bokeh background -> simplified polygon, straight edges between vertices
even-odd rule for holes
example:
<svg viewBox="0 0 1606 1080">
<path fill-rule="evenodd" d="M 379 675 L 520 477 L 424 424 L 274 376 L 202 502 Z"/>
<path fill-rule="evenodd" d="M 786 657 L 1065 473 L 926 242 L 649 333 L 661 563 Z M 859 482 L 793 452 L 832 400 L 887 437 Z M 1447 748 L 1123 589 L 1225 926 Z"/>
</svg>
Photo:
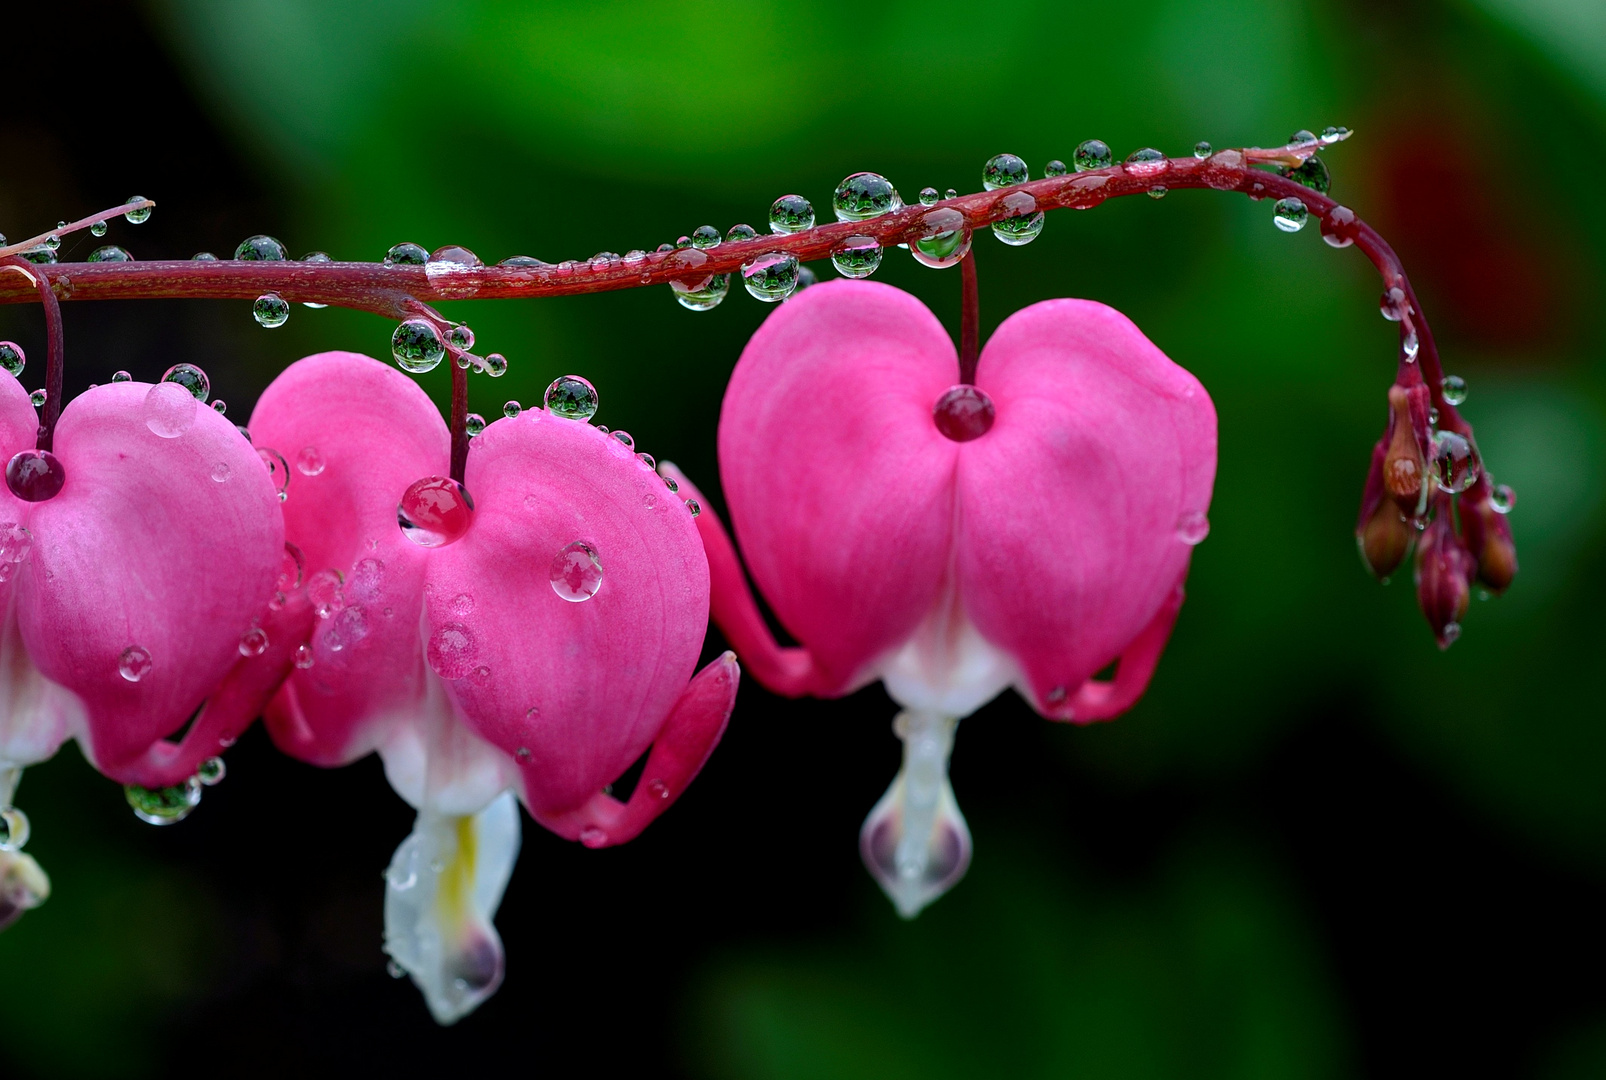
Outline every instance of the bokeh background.
<svg viewBox="0 0 1606 1080">
<path fill-rule="evenodd" d="M 823 211 L 843 174 L 874 168 L 901 186 L 976 189 L 983 160 L 1006 149 L 1040 168 L 1092 136 L 1115 147 L 1274 144 L 1298 128 L 1345 123 L 1358 135 L 1328 153 L 1336 197 L 1384 229 L 1412 273 L 1493 472 L 1516 488 L 1521 575 L 1507 597 L 1473 604 L 1462 641 L 1441 655 L 1402 580 L 1380 587 L 1358 565 L 1350 529 L 1393 366 L 1395 329 L 1376 315 L 1377 279 L 1360 254 L 1273 229 L 1269 206 L 1206 191 L 1051 215 L 1041 239 L 1020 251 L 977 237 L 984 332 L 1034 300 L 1081 295 L 1116 305 L 1209 387 L 1221 415 L 1220 461 L 1210 538 L 1196 550 L 1189 600 L 1149 694 L 1128 716 L 1088 730 L 1048 724 L 1008 693 L 961 725 L 952 779 L 977 841 L 969 878 L 914 922 L 899 920 L 858 863 L 855 830 L 898 766 L 892 704 L 877 687 L 838 702 L 783 702 L 747 682 L 726 739 L 688 797 L 634 844 L 590 853 L 531 826 L 499 919 L 510 962 L 501 993 L 455 1029 L 437 1029 L 410 983 L 387 978 L 380 945 L 381 871 L 412 818 L 373 760 L 330 773 L 282 759 L 257 729 L 229 753 L 229 778 L 179 827 L 144 827 L 71 746 L 25 776 L 19 795 L 56 895 L 0 937 L 0 1075 L 41 1077 L 475 1070 L 722 1078 L 1606 1076 L 1606 710 L 1601 706 L 1606 364 L 1599 327 L 1606 226 L 1591 197 L 1606 164 L 1606 10 L 1595 0 L 1199 0 L 720 5 L 391 0 L 77 0 L 7 7 L 0 20 L 13 70 L 0 120 L 0 229 L 16 238 L 141 193 L 161 203 L 150 223 L 111 232 L 139 257 L 186 257 L 268 231 L 294 249 L 374 260 L 398 240 L 557 260 L 655 245 L 704 223 L 760 225 L 773 197 L 798 190 Z M 736 290 L 716 312 L 693 315 L 657 288 L 576 299 L 444 305 L 512 363 L 505 379 L 473 379 L 474 408 L 489 413 L 573 370 L 599 385 L 604 421 L 713 488 L 719 394 L 742 345 L 769 310 Z M 123 367 L 148 380 L 179 360 L 200 364 L 241 419 L 272 375 L 303 353 L 341 347 L 384 355 L 389 326 L 371 315 L 297 308 L 285 329 L 260 330 L 243 301 L 67 304 L 70 392 Z M 891 251 L 877 279 L 914 291 L 957 331 L 958 280 Z M 44 356 L 37 308 L 0 309 L 0 333 Z M 81 259 L 97 241 L 80 235 L 61 254 Z M 422 381 L 444 400 L 445 366 Z"/>
</svg>

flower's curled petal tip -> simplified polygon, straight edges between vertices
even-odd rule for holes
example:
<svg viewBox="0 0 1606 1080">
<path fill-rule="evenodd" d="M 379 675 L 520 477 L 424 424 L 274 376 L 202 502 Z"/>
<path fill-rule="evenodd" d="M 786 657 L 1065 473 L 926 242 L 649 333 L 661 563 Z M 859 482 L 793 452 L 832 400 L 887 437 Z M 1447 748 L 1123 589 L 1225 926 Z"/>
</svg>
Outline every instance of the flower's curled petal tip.
<svg viewBox="0 0 1606 1080">
<path fill-rule="evenodd" d="M 182 726 L 238 659 L 238 642 L 271 596 L 285 541 L 279 501 L 260 458 L 221 414 L 198 406 L 179 429 L 151 427 L 147 395 L 176 384 L 114 383 L 100 386 L 67 403 L 55 432 L 55 452 L 66 469 L 66 483 L 55 498 L 30 505 L 31 554 L 18 573 L 16 604 L 22 638 L 41 675 L 73 692 L 85 704 L 88 756 L 114 779 L 153 744 Z"/>
<path fill-rule="evenodd" d="M 17 921 L 26 911 L 45 903 L 50 894 L 50 885 L 48 877 L 32 856 L 24 852 L 0 850 L 0 931 Z"/>
<path fill-rule="evenodd" d="M 419 815 L 412 834 L 399 846 L 385 875 L 385 951 L 396 965 L 410 975 L 437 1022 L 448 1026 L 470 1013 L 497 990 L 504 975 L 504 953 L 493 919 L 509 880 L 520 844 L 520 826 L 516 799 L 508 791 L 473 816 L 447 816 L 424 812 Z"/>
<path fill-rule="evenodd" d="M 266 712 L 269 730 L 282 750 L 317 765 L 339 765 L 367 754 L 386 740 L 381 718 L 409 710 L 425 693 L 420 626 L 427 552 L 402 536 L 397 521 L 397 503 L 413 481 L 449 470 L 450 434 L 434 405 L 413 380 L 388 365 L 357 353 L 329 352 L 306 357 L 287 368 L 265 390 L 250 419 L 257 445 L 276 447 L 290 463 L 290 489 L 284 508 L 287 539 L 302 551 L 308 588 L 318 590 L 321 611 L 310 640 L 311 667 L 297 670 Z"/>
<path fill-rule="evenodd" d="M 780 647 L 763 619 L 734 546 L 718 514 L 712 508 L 709 501 L 672 461 L 663 461 L 659 470 L 677 483 L 681 495 L 698 500 L 702 510 L 696 521 L 709 564 L 711 615 L 756 679 L 771 691 L 791 698 L 828 690 L 810 652 L 804 647 Z"/>
<path fill-rule="evenodd" d="M 871 282 L 841 281 L 811 288 L 771 313 L 742 353 L 723 402 L 719 434 L 721 478 L 733 525 L 754 580 L 786 629 L 809 649 L 821 674 L 814 692 L 831 695 L 848 692 L 869 679 L 875 661 L 905 640 L 932 607 L 950 562 L 955 458 L 986 439 L 962 446 L 937 431 L 933 406 L 958 377 L 957 353 L 941 324 L 919 300 L 893 287 Z"/>
<path fill-rule="evenodd" d="M 1168 603 L 1189 562 L 1192 546 L 1204 539 L 1216 461 L 1216 415 L 1209 397 L 1195 377 L 1165 357 L 1126 317 L 1100 303 L 1052 299 L 1010 315 L 986 345 L 979 360 L 977 383 L 997 404 L 997 421 L 987 436 L 966 444 L 957 466 L 958 511 L 956 565 L 964 609 L 984 638 L 1014 656 L 1039 702 L 1057 688 L 1060 701 L 1135 642 Z M 1100 701 L 1095 686 L 1084 706 L 1109 716 L 1130 702 Z M 1127 678 L 1124 685 L 1141 689 L 1142 679 Z"/>
<path fill-rule="evenodd" d="M 475 440 L 465 479 L 477 502 L 473 526 L 459 541 L 430 552 L 425 652 L 469 728 L 517 765 L 524 778 L 524 797 L 533 815 L 561 815 L 581 805 L 627 770 L 656 739 L 695 671 L 708 626 L 708 565 L 692 514 L 632 448 L 590 425 L 532 411 L 490 424 Z"/>
<path fill-rule="evenodd" d="M 1056 687 L 1025 694 L 1039 713 L 1049 719 L 1083 724 L 1113 718 L 1130 708 L 1146 690 L 1173 629 L 1186 595 L 1180 580 L 1151 621 L 1119 656 L 1113 679 L 1106 681 L 1089 677 L 1073 694 L 1067 696 Z"/>
<path fill-rule="evenodd" d="M 860 833 L 860 853 L 867 868 L 904 918 L 912 918 L 962 879 L 971 861 L 972 843 L 967 824 L 958 807 L 948 777 L 948 761 L 958 720 L 906 709 L 893 725 L 904 742 L 903 765 L 888 790 L 866 818 Z"/>
<path fill-rule="evenodd" d="M 623 803 L 600 791 L 578 809 L 562 815 L 538 817 L 541 823 L 559 835 L 595 848 L 619 845 L 634 838 L 678 800 L 703 767 L 722 736 L 734 706 L 741 671 L 734 653 L 727 651 L 707 665 L 692 679 L 669 715 L 651 749 L 640 779 L 627 803 Z"/>
<path fill-rule="evenodd" d="M 303 588 L 289 594 L 283 604 L 263 612 L 258 628 L 267 640 L 262 652 L 239 657 L 219 687 L 210 695 L 179 743 L 161 740 L 149 747 L 143 756 L 120 770 L 118 780 L 148 788 L 160 788 L 185 782 L 205 759 L 221 754 L 256 720 L 292 673 L 299 646 L 310 638 L 316 616 Z"/>
</svg>

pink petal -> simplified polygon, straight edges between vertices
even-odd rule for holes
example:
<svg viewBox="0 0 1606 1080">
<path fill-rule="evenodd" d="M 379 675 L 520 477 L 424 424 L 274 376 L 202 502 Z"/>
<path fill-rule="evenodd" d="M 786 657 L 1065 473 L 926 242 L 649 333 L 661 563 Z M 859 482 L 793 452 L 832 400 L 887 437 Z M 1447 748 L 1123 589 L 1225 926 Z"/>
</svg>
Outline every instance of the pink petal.
<svg viewBox="0 0 1606 1080">
<path fill-rule="evenodd" d="M 755 581 L 788 631 L 808 647 L 821 671 L 819 693 L 844 694 L 873 677 L 873 662 L 907 638 L 934 604 L 951 551 L 955 462 L 962 447 L 939 434 L 931 418 L 934 401 L 957 379 L 957 356 L 937 318 L 914 297 L 883 284 L 842 280 L 816 286 L 787 302 L 767 319 L 742 354 L 727 390 L 719 430 L 721 476 L 735 531 Z"/>
<path fill-rule="evenodd" d="M 248 425 L 258 446 L 277 447 L 290 464 L 290 482 L 284 507 L 287 538 L 303 551 L 308 578 L 331 568 L 344 576 L 343 608 L 320 620 L 313 635 L 313 667 L 295 671 L 268 711 L 269 730 L 284 751 L 317 764 L 339 765 L 368 753 L 384 740 L 382 718 L 415 705 L 425 690 L 420 627 L 427 552 L 403 537 L 397 524 L 397 503 L 411 482 L 449 468 L 450 434 L 434 405 L 410 378 L 388 365 L 355 353 L 329 352 L 307 357 L 288 367 L 263 393 Z"/>
<path fill-rule="evenodd" d="M 89 752 L 101 770 L 116 779 L 155 742 L 183 725 L 239 658 L 239 640 L 270 597 L 283 546 L 283 525 L 276 494 L 256 453 L 227 420 L 209 408 L 197 407 L 190 428 L 174 439 L 158 437 L 146 423 L 147 383 L 105 384 L 69 402 L 55 432 L 55 451 L 66 471 L 66 483 L 56 497 L 28 508 L 33 550 L 19 576 L 17 601 L 20 629 L 29 654 L 44 676 L 76 693 L 88 710 Z M 136 647 L 149 655 L 150 667 L 136 683 L 119 673 L 123 658 Z"/>
<path fill-rule="evenodd" d="M 431 552 L 427 619 L 431 635 L 428 652 L 471 727 L 521 765 L 527 804 L 535 814 L 557 814 L 581 804 L 627 769 L 656 737 L 694 669 L 707 627 L 708 567 L 692 516 L 658 476 L 624 444 L 590 425 L 531 410 L 514 419 L 497 420 L 473 441 L 465 479 L 477 505 L 474 525 L 462 540 Z M 552 579 L 576 541 L 594 552 L 602 577 L 579 583 L 596 589 L 589 599 L 566 600 Z M 573 582 L 561 577 L 563 591 L 578 598 Z"/>
<path fill-rule="evenodd" d="M 1210 399 L 1193 375 L 1171 362 L 1122 314 L 1090 300 L 1052 300 L 1024 309 L 1005 320 L 981 353 L 977 383 L 996 402 L 997 420 L 990 433 L 965 445 L 959 468 L 960 504 L 957 561 L 965 609 L 983 636 L 1016 657 L 1041 708 L 1051 708 L 1128 647 L 1171 599 L 1187 569 L 1191 551 L 1183 519 L 1208 511 L 1216 459 L 1216 420 Z"/>
</svg>

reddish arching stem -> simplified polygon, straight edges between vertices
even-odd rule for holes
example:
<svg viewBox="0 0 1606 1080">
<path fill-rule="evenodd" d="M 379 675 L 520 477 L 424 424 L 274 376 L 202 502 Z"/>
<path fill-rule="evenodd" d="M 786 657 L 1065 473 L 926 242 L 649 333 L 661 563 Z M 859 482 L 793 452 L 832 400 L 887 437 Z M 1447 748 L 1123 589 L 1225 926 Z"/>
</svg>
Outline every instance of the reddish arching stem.
<svg viewBox="0 0 1606 1080">
<path fill-rule="evenodd" d="M 789 235 L 726 242 L 712 249 L 683 248 L 639 256 L 531 267 L 433 263 L 424 267 L 345 262 L 151 261 L 52 264 L 33 267 L 63 300 L 165 298 L 252 299 L 271 291 L 290 301 L 308 301 L 400 317 L 439 300 L 536 298 L 618 290 L 734 272 L 758 255 L 785 252 L 805 261 L 825 259 L 849 236 L 872 236 L 884 249 L 926 236 L 925 216 L 937 210 L 960 210 L 973 230 L 1024 212 L 1019 195 L 1030 195 L 1039 210 L 1092 207 L 1110 198 L 1144 193 L 1162 184 L 1167 190 L 1198 188 L 1240 192 L 1254 199 L 1299 198 L 1330 234 L 1353 242 L 1378 267 L 1386 287 L 1403 288 L 1420 345 L 1415 368 L 1429 387 L 1443 427 L 1466 434 L 1471 429 L 1442 395 L 1442 370 L 1431 332 L 1397 256 L 1377 232 L 1358 218 L 1331 220 L 1337 202 L 1291 179 L 1254 166 L 1296 165 L 1323 147 L 1314 143 L 1267 149 L 1225 149 L 1206 158 L 1168 158 L 1131 168 L 1123 164 L 960 196 L 929 206 L 910 206 L 869 220 L 828 224 Z M 36 291 L 0 275 L 0 303 L 30 301 Z M 450 326 L 439 315 L 428 313 L 441 329 Z"/>
<path fill-rule="evenodd" d="M 0 265 L 27 278 L 37 291 L 45 317 L 47 341 L 46 395 L 41 422 L 38 429 L 36 448 L 42 451 L 51 451 L 53 447 L 53 432 L 62 407 L 64 368 L 64 327 L 59 303 L 46 278 L 37 272 L 37 267 L 14 255 L 0 259 Z"/>
<path fill-rule="evenodd" d="M 959 366 L 961 383 L 974 384 L 979 348 L 979 302 L 974 251 L 969 251 L 961 261 L 961 321 Z"/>
</svg>

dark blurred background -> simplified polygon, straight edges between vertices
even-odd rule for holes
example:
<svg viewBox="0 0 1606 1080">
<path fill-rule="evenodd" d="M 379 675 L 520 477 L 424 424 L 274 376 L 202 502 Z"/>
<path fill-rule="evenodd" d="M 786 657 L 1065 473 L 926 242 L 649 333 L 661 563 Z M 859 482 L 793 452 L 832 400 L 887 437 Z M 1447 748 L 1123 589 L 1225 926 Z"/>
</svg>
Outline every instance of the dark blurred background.
<svg viewBox="0 0 1606 1080">
<path fill-rule="evenodd" d="M 840 702 L 782 702 L 747 682 L 726 739 L 691 793 L 636 843 L 588 852 L 532 826 L 498 920 L 510 960 L 501 993 L 454 1029 L 437 1029 L 412 986 L 385 974 L 379 873 L 412 821 L 373 759 L 330 773 L 280 758 L 257 729 L 229 753 L 229 778 L 179 827 L 144 827 L 72 746 L 26 775 L 18 796 L 56 895 L 0 937 L 0 1075 L 22 1077 L 492 1070 L 729 1078 L 1021 1076 L 1218 1077 L 1489 1075 L 1565 1078 L 1606 1075 L 1606 734 L 1600 692 L 1606 365 L 1598 324 L 1606 228 L 1591 198 L 1606 159 L 1606 10 L 1595 0 L 1164 0 L 1141 4 L 1051 2 L 713 5 L 321 0 L 10 4 L 0 20 L 14 72 L 0 116 L 0 229 L 16 238 L 143 193 L 161 204 L 149 224 L 66 241 L 64 259 L 113 241 L 144 258 L 223 254 L 257 231 L 340 258 L 378 259 L 397 240 L 559 260 L 658 244 L 703 223 L 758 225 L 775 195 L 798 190 L 823 213 L 844 174 L 874 168 L 911 196 L 924 185 L 976 190 L 984 159 L 1008 149 L 1040 169 L 1091 136 L 1115 147 L 1276 144 L 1297 128 L 1347 124 L 1357 136 L 1328 153 L 1336 197 L 1382 228 L 1411 270 L 1492 472 L 1515 487 L 1522 572 L 1508 597 L 1474 604 L 1461 641 L 1441 655 L 1404 579 L 1379 587 L 1353 555 L 1353 516 L 1392 370 L 1395 329 L 1376 316 L 1377 277 L 1359 254 L 1274 230 L 1268 206 L 1204 191 L 1051 215 L 1041 239 L 1020 251 L 977 237 L 984 334 L 1015 309 L 1051 296 L 1086 296 L 1116 305 L 1209 387 L 1221 415 L 1220 461 L 1210 538 L 1196 551 L 1188 603 L 1148 696 L 1119 721 L 1084 730 L 1048 724 L 1008 693 L 961 726 L 952 777 L 978 852 L 967 880 L 911 924 L 898 919 L 858 862 L 855 830 L 898 766 L 892 704 L 877 686 Z M 512 362 L 503 380 L 473 379 L 474 408 L 488 414 L 573 370 L 599 385 L 605 422 L 714 489 L 718 399 L 741 346 L 770 309 L 735 291 L 716 312 L 693 315 L 658 288 L 592 297 L 445 306 Z M 242 422 L 265 382 L 301 354 L 336 347 L 384 355 L 389 326 L 374 316 L 297 308 L 285 329 L 260 330 L 243 301 L 67 304 L 68 392 L 125 368 L 148 380 L 181 359 L 201 365 Z M 957 329 L 958 280 L 891 251 L 877 278 L 913 291 Z M 24 384 L 42 380 L 42 321 L 30 305 L 0 308 L 0 331 L 35 356 Z M 442 399 L 445 365 L 422 382 Z"/>
</svg>

